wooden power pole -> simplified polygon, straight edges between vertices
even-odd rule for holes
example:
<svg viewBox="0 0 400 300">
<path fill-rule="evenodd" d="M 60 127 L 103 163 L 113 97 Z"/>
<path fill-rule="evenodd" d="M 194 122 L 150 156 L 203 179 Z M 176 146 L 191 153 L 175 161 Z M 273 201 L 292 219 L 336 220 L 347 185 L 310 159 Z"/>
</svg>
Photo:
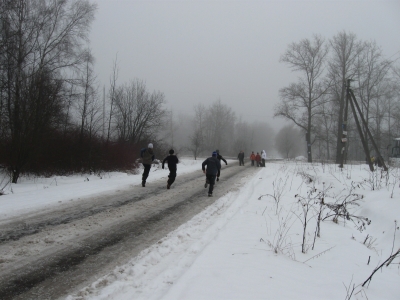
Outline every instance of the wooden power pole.
<svg viewBox="0 0 400 300">
<path fill-rule="evenodd" d="M 359 118 L 361 119 L 362 124 L 364 127 L 377 155 L 377 158 L 382 165 L 385 171 L 389 170 L 388 169 L 380 152 L 368 127 L 368 125 L 363 115 L 359 105 L 350 86 L 351 79 L 348 79 L 346 86 L 346 103 L 345 114 L 343 124 L 343 131 L 342 142 L 343 146 L 341 154 L 342 154 L 341 159 L 340 167 L 343 167 L 343 164 L 346 150 L 347 136 L 347 112 L 349 102 L 351 107 L 357 128 L 364 150 L 369 167 L 371 171 L 374 171 L 374 167 L 371 158 L 366 138 L 363 133 Z"/>
</svg>

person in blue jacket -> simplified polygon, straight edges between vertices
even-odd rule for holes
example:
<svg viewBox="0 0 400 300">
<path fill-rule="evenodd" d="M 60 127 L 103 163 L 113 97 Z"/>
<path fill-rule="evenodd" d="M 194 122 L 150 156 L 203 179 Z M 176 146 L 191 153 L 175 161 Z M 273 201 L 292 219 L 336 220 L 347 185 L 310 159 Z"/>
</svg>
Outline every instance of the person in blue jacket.
<svg viewBox="0 0 400 300">
<path fill-rule="evenodd" d="M 206 182 L 204 186 L 206 189 L 209 184 L 208 196 L 211 197 L 212 195 L 216 177 L 221 168 L 221 164 L 220 162 L 217 158 L 217 152 L 214 151 L 212 154 L 212 157 L 207 158 L 202 164 L 202 170 L 205 175 L 206 173 Z"/>
</svg>

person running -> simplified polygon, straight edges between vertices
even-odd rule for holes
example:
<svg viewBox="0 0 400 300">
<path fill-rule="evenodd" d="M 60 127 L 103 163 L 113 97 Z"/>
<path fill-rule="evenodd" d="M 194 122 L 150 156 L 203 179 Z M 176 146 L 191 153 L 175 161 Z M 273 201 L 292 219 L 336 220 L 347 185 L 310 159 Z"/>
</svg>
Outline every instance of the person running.
<svg viewBox="0 0 400 300">
<path fill-rule="evenodd" d="M 254 162 L 256 158 L 256 156 L 252 150 L 251 156 L 250 154 L 251 166 L 254 166 Z"/>
<path fill-rule="evenodd" d="M 155 158 L 153 150 L 153 144 L 151 143 L 149 143 L 147 148 L 145 148 L 141 149 L 141 151 L 142 163 L 144 167 L 144 171 L 142 175 L 142 187 L 145 187 L 146 181 L 149 175 L 149 170 L 150 172 L 151 165 Z"/>
<path fill-rule="evenodd" d="M 202 170 L 205 175 L 206 173 L 206 182 L 204 186 L 206 189 L 209 184 L 208 196 L 211 197 L 212 195 L 216 177 L 221 167 L 221 163 L 220 162 L 217 158 L 217 153 L 218 152 L 214 151 L 211 157 L 207 158 L 202 164 Z"/>
<path fill-rule="evenodd" d="M 244 151 L 243 153 L 242 149 L 238 155 L 239 162 L 239 166 L 243 166 L 242 165 L 244 166 Z"/>
<path fill-rule="evenodd" d="M 217 158 L 219 161 L 221 165 L 221 160 L 223 160 L 227 166 L 227 161 L 219 154 L 219 150 L 214 151 L 217 153 Z M 217 176 L 216 181 L 219 181 L 220 174 L 220 170 L 218 170 L 218 172 Z"/>
<path fill-rule="evenodd" d="M 162 169 L 164 169 L 164 165 L 166 161 L 170 172 L 168 176 L 167 187 L 169 190 L 176 177 L 177 165 L 179 162 L 179 161 L 176 155 L 174 155 L 174 150 L 172 149 L 170 150 L 169 151 L 169 155 L 166 157 L 164 159 L 162 163 Z"/>
<path fill-rule="evenodd" d="M 259 153 L 257 152 L 255 159 L 256 161 L 257 167 L 260 167 L 261 163 L 261 157 Z"/>
<path fill-rule="evenodd" d="M 265 150 L 262 150 L 261 158 L 262 162 L 262 167 L 265 167 L 265 161 L 267 158 Z"/>
</svg>

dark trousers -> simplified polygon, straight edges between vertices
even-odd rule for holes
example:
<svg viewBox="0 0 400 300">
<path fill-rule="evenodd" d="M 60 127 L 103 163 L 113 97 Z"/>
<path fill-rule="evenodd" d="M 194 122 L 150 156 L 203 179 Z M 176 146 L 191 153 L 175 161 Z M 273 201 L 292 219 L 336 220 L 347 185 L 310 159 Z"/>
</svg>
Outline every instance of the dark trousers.
<svg viewBox="0 0 400 300">
<path fill-rule="evenodd" d="M 220 177 L 220 170 L 218 170 L 217 177 Z"/>
<path fill-rule="evenodd" d="M 251 166 L 254 166 L 254 160 L 251 160 Z"/>
<path fill-rule="evenodd" d="M 167 182 L 170 185 L 172 185 L 173 181 L 174 182 L 177 175 L 176 173 L 177 169 L 176 168 L 174 169 L 173 168 L 169 169 L 170 173 L 169 172 L 168 178 L 169 178 Z"/>
<path fill-rule="evenodd" d="M 211 194 L 212 194 L 214 185 L 215 183 L 216 177 L 215 175 L 207 174 L 206 175 L 206 181 L 209 185 L 209 189 L 208 193 Z"/>
<path fill-rule="evenodd" d="M 144 171 L 142 175 L 142 182 L 144 182 L 145 184 L 147 177 L 148 179 L 150 168 L 151 168 L 151 164 L 143 164 L 144 168 Z"/>
<path fill-rule="evenodd" d="M 262 167 L 265 167 L 265 159 L 262 159 Z"/>
<path fill-rule="evenodd" d="M 244 167 L 244 159 L 243 158 L 239 158 L 239 165 L 242 166 L 243 165 Z"/>
</svg>

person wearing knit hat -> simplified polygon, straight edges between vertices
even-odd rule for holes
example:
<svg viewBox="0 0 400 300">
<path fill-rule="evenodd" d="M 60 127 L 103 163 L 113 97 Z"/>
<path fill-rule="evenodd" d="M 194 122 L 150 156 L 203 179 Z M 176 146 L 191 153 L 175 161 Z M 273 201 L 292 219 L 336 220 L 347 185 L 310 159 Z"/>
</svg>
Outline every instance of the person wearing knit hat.
<svg viewBox="0 0 400 300">
<path fill-rule="evenodd" d="M 207 158 L 202 164 L 202 170 L 205 175 L 206 173 L 206 182 L 204 186 L 206 189 L 209 184 L 208 196 L 211 197 L 213 192 L 213 188 L 215 183 L 215 181 L 217 174 L 221 168 L 221 166 L 220 162 L 217 158 L 217 152 L 214 151 L 211 157 Z"/>
<path fill-rule="evenodd" d="M 146 181 L 148 177 L 152 162 L 153 162 L 155 157 L 153 149 L 153 144 L 151 143 L 149 143 L 147 148 L 145 148 L 141 149 L 141 153 L 140 154 L 142 159 L 142 163 L 144 167 L 144 171 L 142 175 L 142 187 L 145 187 Z"/>
<path fill-rule="evenodd" d="M 176 177 L 177 165 L 179 162 L 179 161 L 176 155 L 174 155 L 174 150 L 172 149 L 170 150 L 169 151 L 169 155 L 166 157 L 164 159 L 162 163 L 162 169 L 164 169 L 164 165 L 166 161 L 168 165 L 168 168 L 170 172 L 168 176 L 167 187 L 169 190 Z"/>
</svg>

